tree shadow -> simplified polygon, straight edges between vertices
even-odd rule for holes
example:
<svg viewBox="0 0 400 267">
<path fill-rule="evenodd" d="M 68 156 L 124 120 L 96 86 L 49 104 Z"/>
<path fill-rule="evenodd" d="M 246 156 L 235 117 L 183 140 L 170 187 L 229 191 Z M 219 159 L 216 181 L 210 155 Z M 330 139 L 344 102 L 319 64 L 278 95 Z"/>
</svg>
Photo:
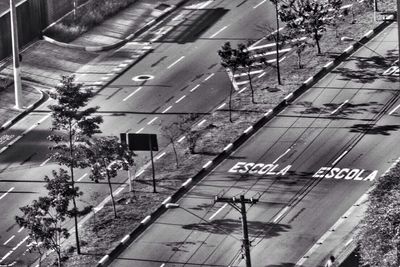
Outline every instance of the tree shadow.
<svg viewBox="0 0 400 267">
<path fill-rule="evenodd" d="M 217 220 L 213 220 L 212 223 L 207 222 L 195 223 L 182 226 L 183 229 L 192 230 L 211 233 L 212 234 L 219 234 L 223 235 L 228 234 L 235 234 L 239 236 L 243 235 L 242 234 L 242 225 L 240 220 L 228 219 L 221 219 Z M 287 232 L 291 228 L 289 225 L 281 224 L 277 224 L 268 222 L 254 221 L 248 221 L 248 230 L 250 236 L 258 236 L 262 235 L 264 239 L 265 238 L 269 238 L 277 236 L 283 232 Z"/>
<path fill-rule="evenodd" d="M 166 247 L 171 247 L 171 250 L 175 252 L 181 251 L 182 252 L 189 252 L 189 249 L 185 249 L 188 247 L 186 246 L 191 246 L 196 244 L 197 242 L 186 241 L 182 241 L 180 242 L 165 242 L 164 245 L 168 246 Z M 201 242 L 200 240 L 199 242 Z"/>
<path fill-rule="evenodd" d="M 346 115 L 362 114 L 364 112 L 369 112 L 375 114 L 380 112 L 380 108 L 383 104 L 379 103 L 375 101 L 371 101 L 366 103 L 359 103 L 357 104 L 347 103 L 344 105 L 341 103 L 327 103 L 320 107 L 313 106 L 313 103 L 308 101 L 304 101 L 297 104 L 304 106 L 306 110 L 299 111 L 295 111 L 295 113 L 304 114 L 317 114 L 321 115 L 325 114 L 329 114 L 337 109 L 342 105 L 344 106 L 341 109 L 337 111 L 337 114 Z"/>
<path fill-rule="evenodd" d="M 297 266 L 293 263 L 285 263 L 287 262 L 279 264 L 265 265 L 265 267 L 293 267 Z M 305 267 L 304 265 L 301 266 Z"/>
<path fill-rule="evenodd" d="M 343 67 L 339 67 L 333 70 L 332 73 L 340 74 L 342 77 L 340 80 L 348 81 L 351 80 L 362 83 L 373 83 L 376 79 L 383 78 L 387 79 L 389 81 L 397 81 L 398 77 L 390 76 L 382 76 L 382 73 L 391 66 L 393 62 L 398 58 L 394 54 L 394 50 L 389 50 L 385 58 L 381 56 L 376 55 L 369 57 L 352 56 L 347 62 L 354 61 L 356 66 L 349 68 Z"/>
<path fill-rule="evenodd" d="M 390 135 L 390 131 L 396 131 L 400 129 L 400 125 L 390 125 L 374 126 L 374 124 L 356 124 L 350 127 L 350 132 L 355 133 L 362 133 L 376 135 Z"/>
</svg>

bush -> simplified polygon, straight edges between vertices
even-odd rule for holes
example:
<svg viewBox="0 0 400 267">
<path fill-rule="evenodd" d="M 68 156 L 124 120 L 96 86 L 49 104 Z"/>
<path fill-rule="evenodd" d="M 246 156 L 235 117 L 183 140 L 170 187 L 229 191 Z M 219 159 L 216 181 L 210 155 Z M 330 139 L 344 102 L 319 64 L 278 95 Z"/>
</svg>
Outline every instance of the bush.
<svg viewBox="0 0 400 267">
<path fill-rule="evenodd" d="M 75 17 L 72 11 L 60 21 L 54 25 L 45 32 L 46 35 L 58 41 L 65 42 L 70 42 L 72 41 L 95 26 L 100 24 L 108 18 L 114 15 L 136 1 L 137 0 L 91 0 L 78 8 Z"/>
</svg>

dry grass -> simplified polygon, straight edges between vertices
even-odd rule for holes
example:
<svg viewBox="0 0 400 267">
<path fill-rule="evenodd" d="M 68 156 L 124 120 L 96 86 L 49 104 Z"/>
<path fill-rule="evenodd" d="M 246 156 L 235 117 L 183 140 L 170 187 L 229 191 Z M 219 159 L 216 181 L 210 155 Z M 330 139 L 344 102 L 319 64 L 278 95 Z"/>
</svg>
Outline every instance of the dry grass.
<svg viewBox="0 0 400 267">
<path fill-rule="evenodd" d="M 229 110 L 220 110 L 204 117 L 208 123 L 204 124 L 201 129 L 196 128 L 199 137 L 196 143 L 196 154 L 190 154 L 185 144 L 178 147 L 180 166 L 177 170 L 175 166 L 175 159 L 169 146 L 166 150 L 168 154 L 156 163 L 157 175 L 157 186 L 159 193 L 152 194 L 151 175 L 150 169 L 141 175 L 141 179 L 135 181 L 135 193 L 125 193 L 120 198 L 118 209 L 119 218 L 114 220 L 111 206 L 107 206 L 97 214 L 94 223 L 92 218 L 90 222 L 84 225 L 81 235 L 86 244 L 81 248 L 85 254 L 78 256 L 73 253 L 69 253 L 69 259 L 64 265 L 69 266 L 94 266 L 101 257 L 111 251 L 118 243 L 122 237 L 133 230 L 143 218 L 157 208 L 166 197 L 174 193 L 183 181 L 197 173 L 206 162 L 222 151 L 223 147 L 240 136 L 244 129 L 256 121 L 269 109 L 273 107 L 282 100 L 284 96 L 298 88 L 303 81 L 320 70 L 322 66 L 342 52 L 350 44 L 341 42 L 335 36 L 335 30 L 328 30 L 324 35 L 321 41 L 322 55 L 316 56 L 316 48 L 308 48 L 303 54 L 304 69 L 298 69 L 296 56 L 291 56 L 281 64 L 283 86 L 276 86 L 276 73 L 271 73 L 255 83 L 256 91 L 256 104 L 252 104 L 249 90 L 233 97 L 233 113 L 234 123 L 229 123 Z M 360 39 L 366 32 L 377 25 L 372 20 L 372 12 L 359 9 L 355 24 L 345 23 L 339 28 L 339 36 L 350 35 L 356 39 Z M 71 246 L 72 238 L 64 244 L 65 249 Z"/>
</svg>

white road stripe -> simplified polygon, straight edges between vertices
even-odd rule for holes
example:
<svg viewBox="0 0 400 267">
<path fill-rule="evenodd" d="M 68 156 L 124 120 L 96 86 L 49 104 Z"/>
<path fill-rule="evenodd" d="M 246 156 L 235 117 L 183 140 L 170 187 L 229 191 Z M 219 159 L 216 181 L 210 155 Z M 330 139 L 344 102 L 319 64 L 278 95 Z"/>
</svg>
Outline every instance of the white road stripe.
<svg viewBox="0 0 400 267">
<path fill-rule="evenodd" d="M 239 93 L 239 94 L 243 92 L 243 91 L 247 89 L 247 87 L 242 88 L 238 93 Z"/>
<path fill-rule="evenodd" d="M 13 251 L 9 251 L 5 256 L 4 255 L 2 259 L 0 259 L 0 264 L 2 262 L 9 256 L 13 253 Z"/>
<path fill-rule="evenodd" d="M 209 38 L 213 38 L 227 28 L 229 25 L 228 25 L 226 26 L 225 26 L 209 37 Z"/>
<path fill-rule="evenodd" d="M 123 187 L 119 188 L 119 189 L 115 191 L 115 195 L 117 195 L 125 188 Z"/>
<path fill-rule="evenodd" d="M 139 133 L 143 131 L 145 129 L 143 127 L 136 132 L 137 133 Z"/>
<path fill-rule="evenodd" d="M 263 1 L 252 7 L 255 9 L 267 1 L 268 0 L 263 0 Z"/>
<path fill-rule="evenodd" d="M 164 113 L 165 113 L 173 107 L 171 106 L 167 107 L 164 111 L 161 112 Z"/>
<path fill-rule="evenodd" d="M 18 231 L 18 233 L 22 232 L 24 229 L 24 227 L 21 227 Z"/>
<path fill-rule="evenodd" d="M 286 213 L 289 208 L 289 206 L 286 206 L 285 208 L 280 211 L 276 217 L 273 222 L 275 223 L 279 221 L 284 214 Z"/>
<path fill-rule="evenodd" d="M 42 167 L 51 159 L 49 156 L 49 158 L 45 160 L 45 161 L 40 164 L 40 167 Z"/>
<path fill-rule="evenodd" d="M 23 240 L 16 245 L 12 250 L 15 251 L 17 248 L 18 250 L 18 247 L 22 245 L 29 237 L 30 236 L 26 236 Z"/>
<path fill-rule="evenodd" d="M 255 70 L 257 71 L 253 71 L 249 72 L 250 75 L 255 74 L 261 73 L 265 71 L 263 70 Z M 247 71 L 246 73 L 242 73 L 236 74 L 233 76 L 236 77 L 247 76 L 248 75 Z"/>
<path fill-rule="evenodd" d="M 193 87 L 190 91 L 190 92 L 194 92 L 200 85 L 201 84 L 197 84 L 197 85 Z"/>
<path fill-rule="evenodd" d="M 184 136 L 180 138 L 177 142 L 179 143 L 183 141 L 186 137 Z"/>
<path fill-rule="evenodd" d="M 178 99 L 175 103 L 178 103 L 186 97 L 186 95 L 183 95 L 182 97 Z"/>
<path fill-rule="evenodd" d="M 392 111 L 389 112 L 389 115 L 391 115 L 400 107 L 400 103 L 399 105 L 395 107 Z"/>
<path fill-rule="evenodd" d="M 345 104 L 349 102 L 349 100 L 347 100 L 343 102 L 338 108 L 331 112 L 331 114 L 334 114 L 342 108 Z"/>
<path fill-rule="evenodd" d="M 222 207 L 217 210 L 209 219 L 210 220 L 211 220 L 220 212 L 227 206 L 227 203 L 225 203 Z"/>
<path fill-rule="evenodd" d="M 87 173 L 84 174 L 77 180 L 78 182 L 85 178 L 87 175 Z"/>
<path fill-rule="evenodd" d="M 157 160 L 158 160 L 164 156 L 165 154 L 166 156 L 166 152 L 163 152 L 163 153 L 157 156 L 156 159 Z"/>
<path fill-rule="evenodd" d="M 15 189 L 15 187 L 11 187 L 9 190 L 2 195 L 0 197 L 0 201 L 2 199 L 9 193 Z"/>
<path fill-rule="evenodd" d="M 136 177 L 140 176 L 143 172 L 144 173 L 145 170 L 144 169 L 140 171 L 134 176 Z"/>
<path fill-rule="evenodd" d="M 199 126 L 203 125 L 206 121 L 206 119 L 203 119 L 200 123 L 199 122 L 197 126 Z"/>
<path fill-rule="evenodd" d="M 203 80 L 206 81 L 208 80 L 216 74 L 212 73 Z"/>
<path fill-rule="evenodd" d="M 222 103 L 218 108 L 217 106 L 217 110 L 223 108 L 226 104 L 227 103 Z"/>
<path fill-rule="evenodd" d="M 122 100 L 125 101 L 131 97 L 143 88 L 141 87 L 138 88 L 133 92 L 129 95 Z"/>
<path fill-rule="evenodd" d="M 285 151 L 287 152 L 285 152 L 276 159 L 272 164 L 274 164 L 289 152 L 291 149 L 290 148 Z"/>
<path fill-rule="evenodd" d="M 338 162 L 349 152 L 347 150 L 343 152 L 331 165 L 334 166 L 338 163 L 336 162 Z"/>
<path fill-rule="evenodd" d="M 13 236 L 11 236 L 8 240 L 3 243 L 3 245 L 7 245 L 15 236 L 14 234 Z"/>
<path fill-rule="evenodd" d="M 153 118 L 152 120 L 147 123 L 147 125 L 151 125 L 152 123 L 158 119 L 158 117 Z"/>
<path fill-rule="evenodd" d="M 181 57 L 177 60 L 168 66 L 167 69 L 169 69 L 179 62 L 184 58 L 186 57 L 184 56 Z"/>
<path fill-rule="evenodd" d="M 265 71 L 259 75 L 258 78 L 264 77 L 263 76 L 267 73 Z"/>
</svg>

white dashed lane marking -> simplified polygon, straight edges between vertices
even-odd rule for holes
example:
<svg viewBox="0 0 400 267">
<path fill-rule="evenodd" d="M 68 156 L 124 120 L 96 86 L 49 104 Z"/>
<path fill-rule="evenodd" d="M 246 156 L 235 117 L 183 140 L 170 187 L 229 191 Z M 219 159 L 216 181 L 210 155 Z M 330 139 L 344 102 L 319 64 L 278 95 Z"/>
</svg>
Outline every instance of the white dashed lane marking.
<svg viewBox="0 0 400 267">
<path fill-rule="evenodd" d="M 139 133 L 143 131 L 145 129 L 143 128 L 139 129 L 136 133 Z"/>
<path fill-rule="evenodd" d="M 173 107 L 171 106 L 167 107 L 164 111 L 161 112 L 164 113 L 165 113 Z"/>
<path fill-rule="evenodd" d="M 158 117 L 153 118 L 152 120 L 147 123 L 147 125 L 151 125 L 152 123 L 158 119 Z"/>
<path fill-rule="evenodd" d="M 227 206 L 227 203 L 225 203 L 222 207 L 217 210 L 213 215 L 209 217 L 209 220 L 211 220 L 220 212 Z"/>
<path fill-rule="evenodd" d="M 87 175 L 87 173 L 84 174 L 77 180 L 78 182 L 85 178 Z"/>
<path fill-rule="evenodd" d="M 395 111 L 396 113 L 396 110 L 400 107 L 400 103 L 399 105 L 395 107 L 392 111 L 389 112 L 389 115 L 392 115 Z"/>
<path fill-rule="evenodd" d="M 201 84 L 197 84 L 197 85 L 193 87 L 190 91 L 190 92 L 194 92 L 200 85 Z"/>
<path fill-rule="evenodd" d="M 0 201 L 2 199 L 9 193 L 15 189 L 14 187 L 11 187 L 9 190 L 2 195 L 0 197 Z"/>
<path fill-rule="evenodd" d="M 3 245 L 7 245 L 15 236 L 14 234 L 13 236 L 11 236 L 8 240 L 3 243 Z"/>
<path fill-rule="evenodd" d="M 263 1 L 259 3 L 253 7 L 255 9 L 266 2 L 268 0 L 263 0 Z"/>
<path fill-rule="evenodd" d="M 142 89 L 142 87 L 137 88 L 134 92 L 133 92 L 123 99 L 123 101 L 126 101 L 127 100 Z"/>
<path fill-rule="evenodd" d="M 183 95 L 182 97 L 178 99 L 175 103 L 178 103 L 186 97 L 186 95 Z"/>
<path fill-rule="evenodd" d="M 348 100 L 345 101 L 338 107 L 333 111 L 332 110 L 331 114 L 335 114 L 337 112 L 342 108 L 344 108 L 342 107 L 350 101 Z"/>
<path fill-rule="evenodd" d="M 206 81 L 208 80 L 216 74 L 212 73 L 203 80 Z"/>
<path fill-rule="evenodd" d="M 177 60 L 168 66 L 167 69 L 169 69 L 185 58 L 185 56 L 180 57 L 178 60 Z"/>
<path fill-rule="evenodd" d="M 44 161 L 44 162 L 40 164 L 40 167 L 42 167 L 51 159 L 49 156 L 49 158 Z"/>
<path fill-rule="evenodd" d="M 225 26 L 209 37 L 209 38 L 213 38 L 227 28 L 229 25 L 227 26 Z"/>
</svg>

